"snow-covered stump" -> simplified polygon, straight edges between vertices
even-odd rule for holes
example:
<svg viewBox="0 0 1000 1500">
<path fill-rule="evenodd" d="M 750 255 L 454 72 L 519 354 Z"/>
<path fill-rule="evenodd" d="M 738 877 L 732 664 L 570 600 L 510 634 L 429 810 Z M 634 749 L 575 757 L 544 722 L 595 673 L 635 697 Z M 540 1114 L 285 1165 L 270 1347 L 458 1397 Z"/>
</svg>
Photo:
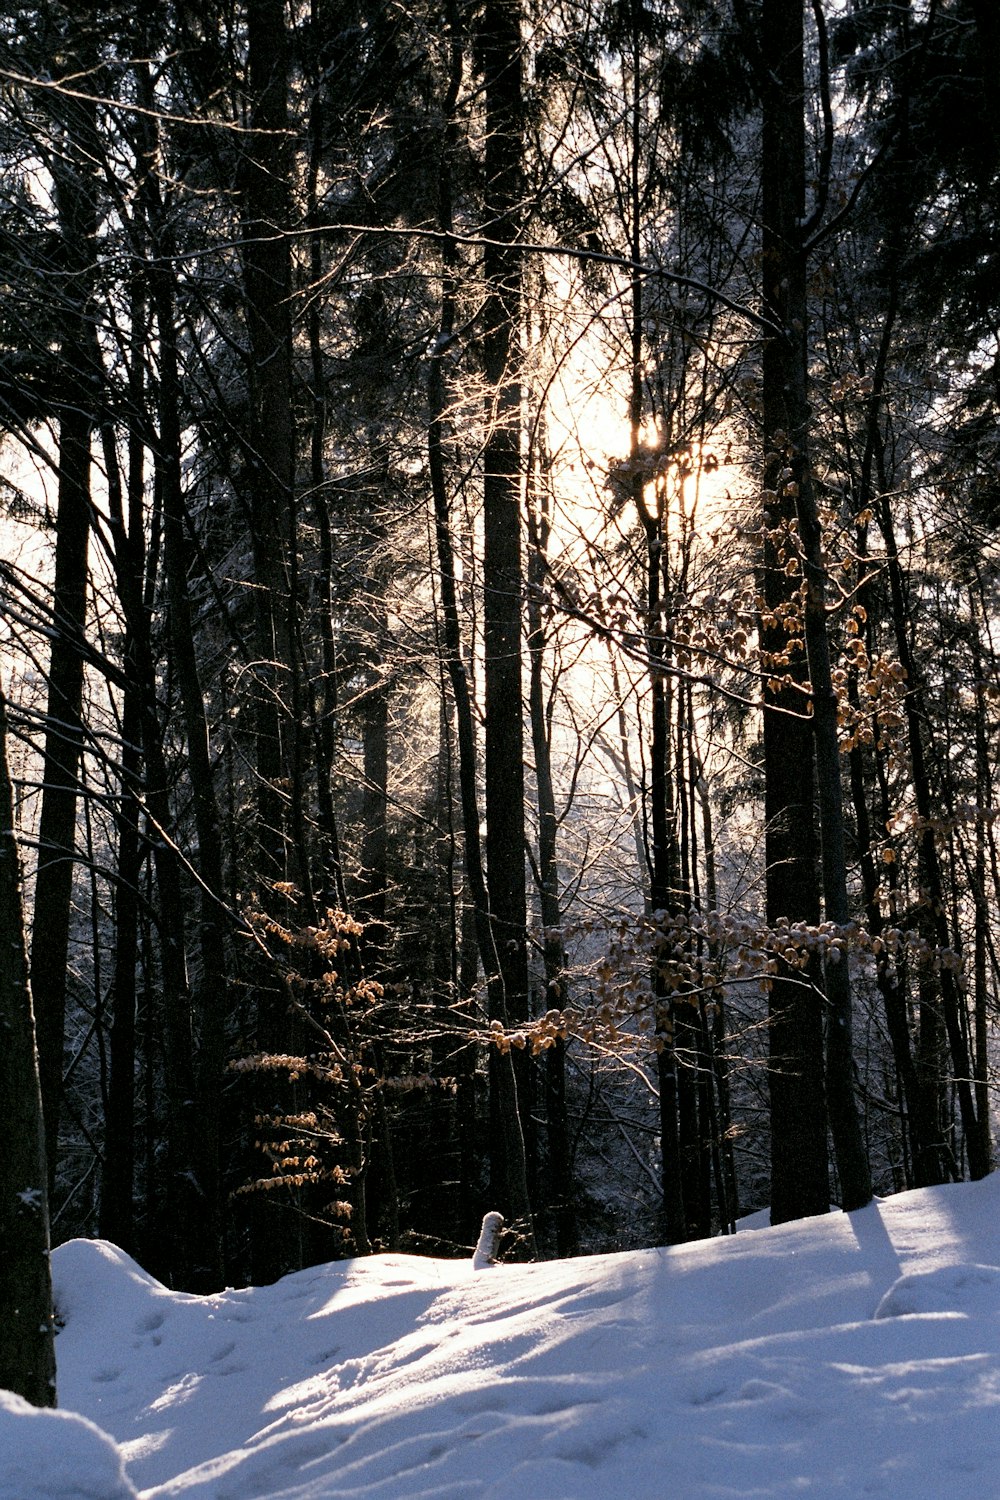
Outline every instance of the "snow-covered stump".
<svg viewBox="0 0 1000 1500">
<path fill-rule="evenodd" d="M 484 1216 L 479 1237 L 472 1260 L 474 1270 L 481 1270 L 496 1264 L 496 1255 L 499 1236 L 504 1224 L 504 1218 L 499 1212 L 491 1211 Z"/>
</svg>

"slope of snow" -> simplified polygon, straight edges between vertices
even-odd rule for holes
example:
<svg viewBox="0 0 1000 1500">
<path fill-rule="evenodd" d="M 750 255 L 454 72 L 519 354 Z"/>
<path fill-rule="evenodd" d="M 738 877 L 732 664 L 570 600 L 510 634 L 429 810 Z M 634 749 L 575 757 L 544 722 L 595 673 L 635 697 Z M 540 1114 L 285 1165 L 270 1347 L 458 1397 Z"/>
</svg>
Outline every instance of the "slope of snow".
<svg viewBox="0 0 1000 1500">
<path fill-rule="evenodd" d="M 9 1398 L 0 1406 L 0 1497 L 4 1500 L 148 1500 L 347 1500 L 607 1500 L 612 1494 L 632 1500 L 876 1496 L 960 1500 L 1000 1495 L 1000 1175 L 981 1183 L 903 1194 L 862 1210 L 670 1249 L 524 1266 L 487 1267 L 393 1255 L 310 1268 L 267 1287 L 199 1297 L 170 1293 L 108 1243 L 75 1241 L 54 1252 L 61 1413 L 40 1415 Z"/>
</svg>

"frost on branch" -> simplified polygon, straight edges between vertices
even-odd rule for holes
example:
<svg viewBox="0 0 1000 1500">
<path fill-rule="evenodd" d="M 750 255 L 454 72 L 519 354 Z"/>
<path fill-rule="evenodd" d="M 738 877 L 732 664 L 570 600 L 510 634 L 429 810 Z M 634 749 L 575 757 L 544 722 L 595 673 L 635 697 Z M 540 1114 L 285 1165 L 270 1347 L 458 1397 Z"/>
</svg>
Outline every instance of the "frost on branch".
<svg viewBox="0 0 1000 1500">
<path fill-rule="evenodd" d="M 742 987 L 766 995 L 779 975 L 801 976 L 801 983 L 818 986 L 822 969 L 848 961 L 875 966 L 903 958 L 926 965 L 929 972 L 951 971 L 963 982 L 961 956 L 955 949 L 934 946 L 916 929 L 889 925 L 874 935 L 855 921 L 842 926 L 828 921 L 811 924 L 780 919 L 772 926 L 746 917 L 715 911 L 674 914 L 662 911 L 644 915 L 628 915 L 602 923 L 588 921 L 581 930 L 589 941 L 603 936 L 602 952 L 577 974 L 591 994 L 590 1003 L 549 1011 L 510 1030 L 497 1020 L 470 1035 L 503 1053 L 527 1048 L 535 1057 L 560 1042 L 576 1041 L 604 1053 L 637 1046 L 655 1054 L 672 1045 L 676 1029 L 690 1013 L 700 1013 L 707 1023 Z"/>
</svg>

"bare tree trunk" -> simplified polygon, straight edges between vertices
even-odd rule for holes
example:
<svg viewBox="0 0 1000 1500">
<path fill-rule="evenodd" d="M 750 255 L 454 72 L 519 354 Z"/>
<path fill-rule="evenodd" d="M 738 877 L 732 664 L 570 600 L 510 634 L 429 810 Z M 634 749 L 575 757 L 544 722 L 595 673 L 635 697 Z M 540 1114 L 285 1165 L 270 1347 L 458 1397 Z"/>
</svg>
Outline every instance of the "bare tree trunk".
<svg viewBox="0 0 1000 1500">
<path fill-rule="evenodd" d="M 826 570 L 808 447 L 807 258 L 805 243 L 805 128 L 802 0 L 765 0 L 762 12 L 762 50 L 772 72 L 765 82 L 763 132 L 763 244 L 764 306 L 771 323 L 765 342 L 763 378 L 766 507 L 771 511 L 769 530 L 780 555 L 766 560 L 770 593 L 786 593 L 786 601 L 768 599 L 770 614 L 776 617 L 783 602 L 798 605 L 809 673 L 808 686 L 801 678 L 801 654 L 797 660 L 798 714 L 811 713 L 804 733 L 811 733 L 820 826 L 822 888 L 826 919 L 842 927 L 849 922 L 836 699 L 832 684 L 825 610 Z M 852 1039 L 852 1003 L 848 955 L 832 950 L 824 966 L 828 1016 L 826 1071 L 827 1102 L 844 1208 L 855 1209 L 871 1200 L 871 1181 L 854 1090 Z M 823 1196 L 817 1107 L 800 1094 L 795 1103 L 804 1112 L 796 1124 L 785 1118 L 773 1132 L 772 1165 L 802 1151 L 802 1128 L 810 1121 L 810 1163 L 815 1181 L 808 1190 L 800 1179 L 791 1193 L 810 1205 L 804 1212 L 820 1211 Z M 780 795 L 768 813 L 768 828 L 774 816 L 800 846 L 794 853 L 811 879 L 803 901 L 814 912 L 817 904 L 812 826 L 812 795 L 806 800 L 805 773 L 801 772 L 795 821 L 806 833 L 789 826 L 789 805 L 780 803 L 790 789 L 770 787 Z M 770 782 L 796 774 L 786 757 L 792 732 L 768 704 L 771 745 L 782 739 L 776 766 L 764 768 Z M 806 916 L 791 891 L 792 905 L 776 911 L 770 890 L 775 865 L 768 851 L 768 918 Z M 811 1085 L 815 1059 L 802 1054 L 783 1066 Z M 807 988 L 790 1009 L 817 1004 Z M 816 1047 L 816 1026 L 809 1022 L 804 1051 Z M 772 1082 L 772 1100 L 785 1091 Z M 783 676 L 775 664 L 765 662 L 765 669 Z M 796 582 L 793 595 L 788 586 L 789 573 Z"/>
<path fill-rule="evenodd" d="M 35 885 L 30 963 L 38 1035 L 39 1063 L 51 1189 L 58 1155 L 68 959 L 82 729 L 83 664 L 90 519 L 91 435 L 95 419 L 99 373 L 95 365 L 96 334 L 90 297 L 97 218 L 94 166 L 97 159 L 95 106 L 82 95 L 54 93 L 56 124 L 60 148 L 51 165 L 66 274 L 62 289 L 60 357 L 67 389 L 59 414 L 59 447 L 53 611 L 37 872 Z M 66 73 L 87 78 L 94 59 L 91 44 L 71 36 L 62 40 Z"/>
<path fill-rule="evenodd" d="M 160 410 L 158 468 L 163 501 L 164 555 L 170 610 L 170 643 L 183 714 L 197 843 L 195 867 L 200 877 L 197 927 L 201 964 L 193 995 L 198 1043 L 196 1074 L 198 1092 L 197 1177 L 198 1210 L 191 1225 L 192 1261 L 197 1276 L 189 1289 L 207 1291 L 222 1285 L 221 1101 L 225 1060 L 225 1030 L 230 1008 L 228 966 L 222 901 L 225 888 L 220 815 L 214 786 L 209 729 L 197 655 L 189 591 L 190 549 L 186 534 L 181 478 L 179 394 L 173 299 L 163 278 L 155 290 L 160 351 Z"/>
<path fill-rule="evenodd" d="M 316 776 L 317 825 L 319 837 L 319 908 L 348 908 L 332 782 L 338 711 L 337 657 L 334 618 L 332 533 L 329 513 L 330 495 L 325 454 L 327 411 L 319 296 L 310 296 L 307 326 L 309 348 L 312 409 L 310 427 L 310 494 L 318 535 L 317 585 L 320 644 L 320 679 L 313 689 L 311 710 Z M 310 285 L 318 288 L 322 275 L 322 241 L 317 231 L 320 225 L 319 191 L 324 141 L 324 116 L 319 78 L 321 67 L 318 57 L 313 59 L 312 98 L 309 120 L 309 157 L 307 173 L 307 223 L 313 232 L 309 245 Z M 317 0 L 311 0 L 311 24 L 317 48 L 320 36 Z"/>
<path fill-rule="evenodd" d="M 876 979 L 883 1001 L 903 1106 L 903 1151 L 909 1185 L 926 1186 L 947 1181 L 937 1107 L 932 1090 L 929 1094 L 918 1074 L 910 1033 L 906 991 L 898 957 L 885 948 L 876 958 Z M 875 474 L 882 493 L 887 487 L 881 417 L 887 397 L 887 373 L 899 306 L 899 262 L 903 254 L 903 222 L 898 214 L 892 226 L 893 239 L 887 254 L 891 280 L 878 350 L 872 371 L 872 389 L 869 396 L 858 491 L 859 510 L 864 514 L 875 507 Z M 885 927 L 878 895 L 880 881 L 876 866 L 873 836 L 866 798 L 861 747 L 855 746 L 849 754 L 852 799 L 868 930 L 873 937 L 880 937 Z M 868 551 L 868 522 L 858 528 L 857 553 L 863 567 Z M 870 633 L 873 615 L 870 583 L 861 591 Z M 851 672 L 848 690 L 853 707 L 859 708 L 857 673 Z M 908 108 L 908 89 L 904 86 L 901 107 L 903 116 L 902 137 L 906 139 L 906 112 Z M 876 745 L 876 774 L 883 753 Z M 887 811 L 884 794 L 881 824 L 885 824 Z"/>
<path fill-rule="evenodd" d="M 43 1123 L 33 1016 L 25 950 L 18 851 L 14 831 L 13 800 L 6 753 L 7 720 L 5 699 L 0 689 L 0 949 L 5 957 L 0 965 L 0 1122 L 0 1245 L 0 1388 L 11 1390 L 39 1407 L 56 1405 L 54 1329 L 49 1261 L 48 1195 Z"/>
<path fill-rule="evenodd" d="M 286 878 L 286 800 L 279 785 L 290 769 L 289 734 L 299 736 L 300 726 L 285 723 L 284 705 L 291 676 L 296 672 L 293 583 L 295 536 L 294 480 L 296 463 L 292 381 L 291 274 L 289 246 L 291 162 L 288 108 L 288 47 L 283 0 L 248 0 L 247 20 L 251 129 L 239 175 L 245 239 L 243 259 L 247 320 L 250 338 L 250 465 L 249 486 L 256 611 L 258 834 L 263 876 L 273 882 Z"/>
<path fill-rule="evenodd" d="M 678 896 L 676 827 L 672 775 L 672 706 L 667 671 L 669 650 L 664 621 L 664 493 L 657 480 L 653 505 L 648 504 L 642 460 L 642 428 L 644 416 L 644 305 L 642 277 L 636 271 L 629 287 L 630 350 L 629 387 L 630 461 L 630 496 L 645 542 L 645 612 L 648 623 L 646 648 L 649 664 L 649 725 L 648 833 L 645 852 L 649 881 L 649 908 L 652 913 L 669 914 L 675 910 Z M 683 1088 L 677 1056 L 676 1014 L 662 975 L 662 965 L 654 962 L 652 972 L 659 1099 L 662 1201 L 662 1237 L 666 1243 L 681 1243 L 688 1237 L 680 1124 Z M 627 228 L 631 258 L 637 267 L 642 258 L 642 37 L 635 30 L 627 62 L 631 70 L 629 178 L 627 192 Z M 627 748 L 627 737 L 623 734 L 623 755 Z"/>
<path fill-rule="evenodd" d="M 112 1024 L 110 1034 L 109 1076 L 99 1222 L 101 1235 L 130 1253 L 135 1253 L 134 1187 L 135 1167 L 136 968 L 138 960 L 139 920 L 142 688 L 133 626 L 126 612 L 124 658 L 126 685 L 123 692 L 121 802 L 117 818 L 118 846 L 114 907 L 115 935 Z M 144 552 L 142 543 L 143 443 L 135 431 L 129 438 L 129 523 L 124 522 L 113 432 L 106 429 L 104 446 L 109 489 L 119 545 L 126 549 L 118 567 L 133 574 L 135 595 L 140 597 Z M 134 349 L 130 378 L 137 411 L 141 408 L 142 378 L 142 350 Z M 141 296 L 133 300 L 133 328 L 137 330 L 144 321 Z"/>
<path fill-rule="evenodd" d="M 524 113 L 520 0 L 486 0 L 480 32 L 486 116 L 484 262 L 486 293 L 482 316 L 487 430 L 483 453 L 484 561 L 485 804 L 488 889 L 499 970 L 490 984 L 490 1015 L 507 1025 L 524 1021 L 529 1013 L 526 927 L 522 646 L 521 477 L 521 349 L 522 256 L 515 246 L 523 194 Z M 530 1113 L 531 1063 L 526 1050 L 515 1052 L 511 1068 L 499 1054 L 491 1054 L 491 1111 L 493 1116 L 491 1176 L 495 1198 L 519 1221 L 531 1217 L 528 1201 L 523 1202 L 516 1139 L 524 1137 L 530 1178 L 534 1156 Z"/>
<path fill-rule="evenodd" d="M 560 874 L 557 853 L 558 824 L 552 766 L 550 718 L 545 695 L 544 664 L 548 644 L 540 600 L 551 533 L 545 475 L 536 468 L 532 476 L 537 504 L 528 508 L 531 543 L 528 566 L 528 600 L 529 704 L 538 815 L 538 882 L 545 981 L 544 1007 L 560 1010 L 566 1007 L 566 961 L 561 928 Z M 545 1117 L 547 1138 L 548 1196 L 555 1222 L 556 1252 L 561 1258 L 576 1254 L 578 1240 L 566 1089 L 565 1043 L 560 1037 L 544 1054 Z M 540 466 L 541 456 L 536 453 L 536 466 Z"/>
<path fill-rule="evenodd" d="M 763 78 L 762 267 L 764 309 L 769 320 L 762 356 L 763 444 L 763 515 L 761 663 L 765 675 L 764 710 L 766 917 L 769 926 L 784 918 L 819 922 L 818 852 L 814 815 L 814 758 L 811 726 L 807 719 L 807 668 L 802 639 L 784 628 L 799 608 L 794 480 L 783 476 L 791 460 L 802 469 L 805 269 L 801 227 L 804 211 L 802 0 L 766 0 L 761 15 L 760 50 L 769 70 Z M 780 972 L 770 991 L 771 1217 L 774 1223 L 829 1210 L 822 1000 L 806 974 Z"/>
<path fill-rule="evenodd" d="M 463 51 L 457 6 L 448 5 L 450 64 L 448 86 L 443 105 L 445 136 L 439 168 L 439 222 L 445 237 L 443 244 L 443 281 L 439 332 L 430 361 L 428 384 L 428 458 L 434 508 L 435 538 L 440 574 L 443 648 L 455 706 L 459 791 L 464 832 L 465 872 L 474 916 L 477 944 L 489 992 L 490 1015 L 504 1021 L 506 986 L 498 950 L 498 932 L 492 921 L 479 832 L 480 819 L 476 781 L 476 750 L 469 677 L 462 649 L 444 450 L 446 398 L 444 361 L 455 337 L 456 257 L 452 240 L 452 157 L 457 141 L 455 109 L 462 77 Z M 518 1105 L 514 1068 L 510 1053 L 491 1050 L 491 1147 L 495 1170 L 495 1189 L 503 1198 L 501 1210 L 511 1219 L 531 1224 L 524 1135 Z M 523 822 L 518 852 L 523 871 Z M 517 769 L 522 790 L 520 806 L 523 818 L 523 770 Z M 516 661 L 520 671 L 520 632 L 518 627 Z M 520 691 L 518 686 L 517 715 L 520 724 Z"/>
<path fill-rule="evenodd" d="M 914 800 L 921 825 L 919 845 L 920 866 L 928 900 L 928 939 L 943 951 L 952 945 L 939 855 L 933 829 L 933 802 L 924 741 L 928 729 L 924 707 L 922 675 L 910 648 L 910 618 L 889 498 L 884 495 L 879 498 L 876 514 L 885 545 L 896 651 L 909 686 L 904 701 Z M 974 1180 L 986 1176 L 991 1171 L 991 1144 L 987 1118 L 978 1114 L 971 1059 L 963 1018 L 964 1004 L 954 973 L 942 965 L 939 978 L 941 1011 L 950 1051 L 961 1118 L 966 1141 L 970 1174 Z"/>
<path fill-rule="evenodd" d="M 363 709 L 362 747 L 364 778 L 362 797 L 361 871 L 356 914 L 366 926 L 360 945 L 365 968 L 376 974 L 383 959 L 388 933 L 386 925 L 388 874 L 388 822 L 390 687 L 382 678 L 383 663 L 381 654 L 388 627 L 381 580 L 376 577 L 369 580 L 371 604 L 366 608 L 373 637 L 372 651 L 368 666 L 369 682 Z"/>
<path fill-rule="evenodd" d="M 797 505 L 805 568 L 805 632 L 811 680 L 821 842 L 825 920 L 845 930 L 851 919 L 848 895 L 838 732 L 838 705 L 832 681 L 826 618 L 826 571 L 814 490 L 807 458 L 802 470 Z M 829 1012 L 826 1072 L 828 1108 L 840 1183 L 841 1205 L 847 1211 L 865 1206 L 872 1198 L 871 1176 L 855 1093 L 852 1036 L 852 993 L 848 952 L 831 948 L 825 962 L 825 986 Z"/>
<path fill-rule="evenodd" d="M 198 1151 L 193 1019 L 187 973 L 186 915 L 179 855 L 173 840 L 169 774 L 163 750 L 150 627 L 149 610 L 137 540 L 142 534 L 138 497 L 142 475 L 130 475 L 135 511 L 126 527 L 112 433 L 104 429 L 110 524 L 114 545 L 116 586 L 132 645 L 145 774 L 144 801 L 147 820 L 150 827 L 158 903 L 157 923 L 161 964 L 158 1017 L 162 1030 L 166 1107 L 165 1138 L 166 1205 L 161 1274 L 186 1287 L 199 1262 L 196 1246 L 198 1230 L 194 1217 L 205 1212 L 196 1190 Z"/>
</svg>

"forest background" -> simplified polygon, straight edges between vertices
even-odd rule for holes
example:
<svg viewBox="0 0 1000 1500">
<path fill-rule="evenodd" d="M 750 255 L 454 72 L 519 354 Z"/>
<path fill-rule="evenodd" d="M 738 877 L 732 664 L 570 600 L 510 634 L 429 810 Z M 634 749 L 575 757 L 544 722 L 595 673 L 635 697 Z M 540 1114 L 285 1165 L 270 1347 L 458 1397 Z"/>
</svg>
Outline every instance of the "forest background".
<svg viewBox="0 0 1000 1500">
<path fill-rule="evenodd" d="M 505 1213 L 508 1256 L 564 1255 L 705 1237 L 768 1202 L 775 1222 L 989 1171 L 997 985 L 996 702 L 1000 25 L 988 0 L 624 0 L 620 3 L 348 0 L 0 6 L 0 423 L 4 426 L 0 619 L 3 643 L 0 936 L 15 961 L 3 976 L 4 1230 L 53 1236 L 104 1235 L 168 1285 L 202 1292 L 381 1247 L 466 1255 L 486 1209 Z M 44 1119 L 46 1170 L 31 1168 L 37 1087 Z"/>
</svg>

